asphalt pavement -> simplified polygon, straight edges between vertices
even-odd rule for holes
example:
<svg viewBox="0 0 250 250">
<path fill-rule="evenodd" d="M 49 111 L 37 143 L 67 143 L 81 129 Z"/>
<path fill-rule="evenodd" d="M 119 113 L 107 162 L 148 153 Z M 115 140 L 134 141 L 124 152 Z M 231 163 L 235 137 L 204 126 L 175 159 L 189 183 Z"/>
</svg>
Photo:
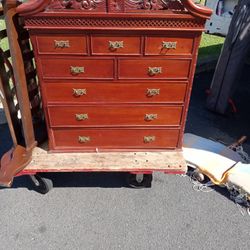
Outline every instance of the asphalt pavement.
<svg viewBox="0 0 250 250">
<path fill-rule="evenodd" d="M 15 179 L 13 187 L 0 189 L 0 249 L 6 250 L 63 249 L 99 250 L 134 249 L 138 250 L 185 249 L 230 249 L 250 250 L 250 216 L 243 216 L 237 207 L 229 198 L 227 191 L 222 188 L 216 188 L 207 193 L 194 191 L 188 177 L 177 176 L 154 173 L 152 188 L 146 189 L 133 189 L 126 187 L 125 175 L 121 173 L 55 173 L 46 175 L 54 181 L 54 189 L 44 196 L 35 192 L 28 177 L 19 177 Z M 249 117 L 249 80 L 245 82 L 236 94 L 235 102 L 239 112 L 233 115 L 230 111 L 226 116 L 221 116 L 206 110 L 205 105 L 206 96 L 205 91 L 209 86 L 213 73 L 204 73 L 196 76 L 193 89 L 186 130 L 188 132 L 230 144 L 242 135 L 248 135 L 250 126 Z M 0 148 L 1 154 L 11 146 L 7 125 L 3 123 L 0 127 Z M 246 143 L 243 148 L 250 154 L 250 144 Z"/>
</svg>

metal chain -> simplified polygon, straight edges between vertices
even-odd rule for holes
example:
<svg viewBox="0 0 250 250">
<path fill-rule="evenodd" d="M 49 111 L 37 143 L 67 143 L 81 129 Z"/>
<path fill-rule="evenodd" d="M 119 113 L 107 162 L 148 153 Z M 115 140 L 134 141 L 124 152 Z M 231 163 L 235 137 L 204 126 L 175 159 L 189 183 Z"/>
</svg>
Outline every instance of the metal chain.
<svg viewBox="0 0 250 250">
<path fill-rule="evenodd" d="M 242 145 L 238 145 L 240 146 L 229 146 L 228 148 L 234 151 L 239 154 L 242 159 L 242 162 L 245 163 L 250 163 L 250 159 L 249 155 L 245 152 Z"/>
<path fill-rule="evenodd" d="M 247 194 L 245 193 L 240 193 L 240 191 L 233 185 L 226 184 L 225 186 L 226 186 L 230 194 L 230 199 L 234 201 L 242 216 L 246 215 L 250 216 L 250 201 Z M 216 185 L 210 181 L 206 182 L 207 183 L 202 183 L 197 180 L 195 176 L 195 170 L 197 170 L 198 169 L 192 167 L 192 171 L 189 170 L 186 174 L 182 175 L 178 175 L 178 176 L 183 177 L 189 177 L 190 182 L 193 184 L 193 190 L 197 191 L 198 192 L 209 192 L 213 191 L 212 186 Z M 250 163 L 250 159 L 249 155 L 245 152 L 242 146 L 240 145 L 241 146 L 237 146 L 231 147 L 233 146 L 227 147 L 236 152 L 241 156 L 243 164 L 244 163 Z"/>
<path fill-rule="evenodd" d="M 234 201 L 242 216 L 244 216 L 246 215 L 250 216 L 250 200 L 248 199 L 248 195 L 245 193 L 240 193 L 234 185 L 233 186 L 227 185 L 227 188 L 230 194 L 230 199 Z"/>
</svg>

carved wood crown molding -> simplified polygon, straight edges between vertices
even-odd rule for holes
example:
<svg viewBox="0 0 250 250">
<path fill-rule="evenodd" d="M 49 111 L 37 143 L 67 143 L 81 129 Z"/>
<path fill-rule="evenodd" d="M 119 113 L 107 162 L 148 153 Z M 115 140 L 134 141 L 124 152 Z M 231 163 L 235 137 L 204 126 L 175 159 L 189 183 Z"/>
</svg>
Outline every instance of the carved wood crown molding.
<svg viewBox="0 0 250 250">
<path fill-rule="evenodd" d="M 48 5 L 46 9 L 49 10 L 63 10 L 67 9 L 80 10 L 87 10 L 104 9 L 106 6 L 106 0 L 51 0 L 50 4 Z"/>
<path fill-rule="evenodd" d="M 123 13 L 139 11 L 153 11 L 157 10 L 160 11 L 164 10 L 169 9 L 176 11 L 183 11 L 185 10 L 194 16 L 200 18 L 207 19 L 212 15 L 212 10 L 206 7 L 197 5 L 191 0 L 30 0 L 27 2 L 23 3 L 17 7 L 17 11 L 20 15 L 25 16 L 31 16 L 37 14 L 41 12 L 60 11 L 71 10 L 78 11 L 107 12 L 107 5 L 110 11 L 119 12 Z"/>
<path fill-rule="evenodd" d="M 121 1 L 117 0 L 109 0 L 109 9 L 113 11 L 115 11 L 124 10 L 125 12 L 128 10 L 141 10 L 150 11 L 161 10 L 165 10 L 169 9 L 179 11 L 183 11 L 185 10 L 184 6 L 181 2 L 181 0 L 125 0 Z"/>
</svg>

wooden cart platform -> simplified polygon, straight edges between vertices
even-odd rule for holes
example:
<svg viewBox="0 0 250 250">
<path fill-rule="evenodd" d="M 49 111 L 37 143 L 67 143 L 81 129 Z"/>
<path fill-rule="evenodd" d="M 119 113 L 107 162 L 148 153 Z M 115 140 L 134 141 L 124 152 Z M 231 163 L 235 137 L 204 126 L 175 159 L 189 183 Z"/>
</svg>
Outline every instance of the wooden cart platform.
<svg viewBox="0 0 250 250">
<path fill-rule="evenodd" d="M 117 172 L 145 172 L 160 171 L 165 173 L 182 174 L 186 172 L 186 163 L 181 152 L 166 151 L 164 152 L 106 152 L 84 153 L 51 153 L 47 151 L 46 147 L 36 147 L 33 151 L 31 161 L 20 174 L 29 174 L 39 172 L 98 172 L 104 172 L 108 171 Z"/>
</svg>

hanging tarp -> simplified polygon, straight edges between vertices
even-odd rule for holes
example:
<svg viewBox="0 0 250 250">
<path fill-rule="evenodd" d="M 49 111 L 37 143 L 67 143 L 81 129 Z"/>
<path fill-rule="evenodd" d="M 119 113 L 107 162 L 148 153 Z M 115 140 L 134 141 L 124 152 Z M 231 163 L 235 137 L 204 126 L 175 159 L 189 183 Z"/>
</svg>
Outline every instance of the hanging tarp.
<svg viewBox="0 0 250 250">
<path fill-rule="evenodd" d="M 239 84 L 239 80 L 240 74 L 242 69 L 247 55 L 250 48 L 250 0 L 240 0 L 238 5 L 235 11 L 229 30 L 228 34 L 225 41 L 215 72 L 211 86 L 210 93 L 207 99 L 207 107 L 211 110 L 223 114 L 226 112 L 228 106 L 228 102 L 230 98 Z"/>
</svg>

